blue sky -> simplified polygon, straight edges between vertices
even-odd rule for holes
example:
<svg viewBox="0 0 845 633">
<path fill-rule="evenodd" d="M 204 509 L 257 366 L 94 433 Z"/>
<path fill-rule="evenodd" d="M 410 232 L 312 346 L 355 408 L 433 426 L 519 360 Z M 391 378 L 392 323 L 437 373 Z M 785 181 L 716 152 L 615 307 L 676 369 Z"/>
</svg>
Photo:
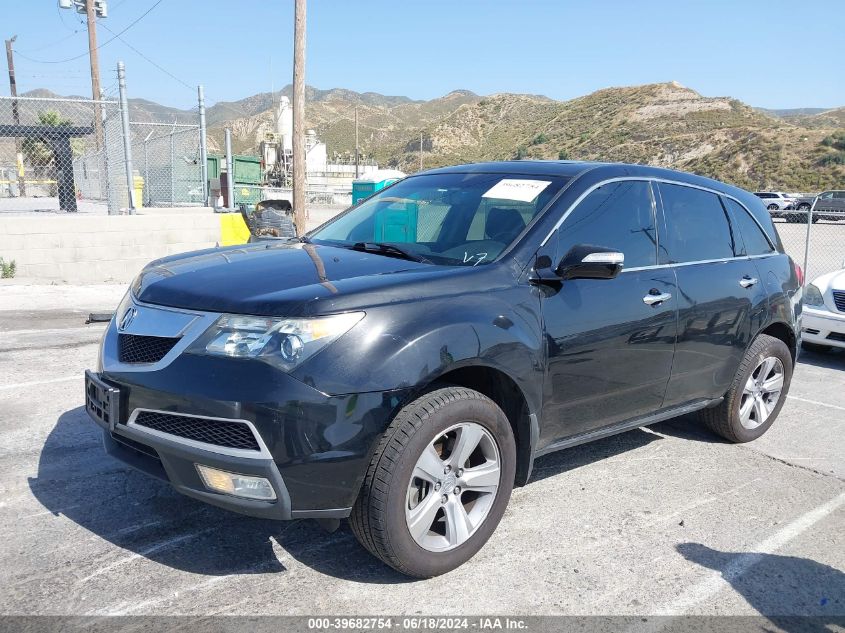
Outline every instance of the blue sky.
<svg viewBox="0 0 845 633">
<path fill-rule="evenodd" d="M 336 87 L 429 99 L 456 89 L 468 89 L 480 94 L 515 92 L 544 94 L 555 99 L 570 99 L 604 87 L 675 80 L 708 96 L 731 96 L 761 107 L 833 107 L 845 105 L 845 74 L 842 49 L 845 0 L 764 1 L 746 0 L 683 1 L 499 0 L 310 0 L 308 10 L 307 84 L 324 89 Z M 233 100 L 291 83 L 293 0 L 164 0 L 122 36 L 128 44 L 189 86 L 204 83 L 208 101 Z M 0 0 L 4 39 L 17 33 L 16 58 L 19 92 L 42 86 L 63 94 L 91 94 L 87 55 L 64 63 L 53 63 L 87 52 L 85 28 L 73 11 L 58 9 L 56 0 Z M 116 61 L 126 62 L 130 97 L 143 97 L 176 107 L 195 106 L 195 92 L 156 67 L 118 39 L 100 48 L 102 84 L 116 93 Z M 128 25 L 155 4 L 156 0 L 109 0 L 109 17 L 101 21 L 98 36 L 101 44 Z M 8 84 L 2 80 L 0 94 L 8 94 Z"/>
</svg>

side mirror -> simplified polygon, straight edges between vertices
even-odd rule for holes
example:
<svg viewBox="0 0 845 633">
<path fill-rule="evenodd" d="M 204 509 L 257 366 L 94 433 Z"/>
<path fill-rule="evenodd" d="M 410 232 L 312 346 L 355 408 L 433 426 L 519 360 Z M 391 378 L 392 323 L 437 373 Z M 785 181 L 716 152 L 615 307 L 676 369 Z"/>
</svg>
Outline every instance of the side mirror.
<svg viewBox="0 0 845 633">
<path fill-rule="evenodd" d="M 624 262 L 624 254 L 609 248 L 584 244 L 574 245 L 563 258 L 554 272 L 562 279 L 613 279 L 621 272 Z"/>
</svg>

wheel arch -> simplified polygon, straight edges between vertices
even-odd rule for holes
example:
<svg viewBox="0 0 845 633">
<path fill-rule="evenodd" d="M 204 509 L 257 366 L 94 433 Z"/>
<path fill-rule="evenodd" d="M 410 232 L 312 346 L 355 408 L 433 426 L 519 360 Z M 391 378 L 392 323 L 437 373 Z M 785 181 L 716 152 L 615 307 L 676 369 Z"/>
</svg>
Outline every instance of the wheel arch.
<svg viewBox="0 0 845 633">
<path fill-rule="evenodd" d="M 755 339 L 762 334 L 768 335 L 783 341 L 789 349 L 794 364 L 797 358 L 797 337 L 793 328 L 785 322 L 781 321 L 775 321 L 767 325 L 759 331 Z"/>
<path fill-rule="evenodd" d="M 433 383 L 456 385 L 472 389 L 481 393 L 489 398 L 501 408 L 510 423 L 514 436 L 517 452 L 517 459 L 515 481 L 516 486 L 525 485 L 530 477 L 533 466 L 534 449 L 539 431 L 537 412 L 533 410 L 526 395 L 515 379 L 503 370 L 484 364 L 466 364 L 460 367 L 452 369 L 439 376 Z"/>
</svg>

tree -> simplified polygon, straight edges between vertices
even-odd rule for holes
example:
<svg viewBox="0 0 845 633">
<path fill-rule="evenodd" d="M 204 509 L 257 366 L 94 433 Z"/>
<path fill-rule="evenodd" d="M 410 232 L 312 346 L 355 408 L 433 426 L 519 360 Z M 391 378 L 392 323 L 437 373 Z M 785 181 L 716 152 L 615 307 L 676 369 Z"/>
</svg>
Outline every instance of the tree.
<svg viewBox="0 0 845 633">
<path fill-rule="evenodd" d="M 53 151 L 49 144 L 39 139 L 30 137 L 24 139 L 21 146 L 21 150 L 27 162 L 32 166 L 37 166 L 44 167 L 53 163 L 54 159 Z M 62 118 L 60 113 L 53 111 L 46 111 L 38 114 L 39 124 L 43 126 L 56 127 L 64 126 L 73 124 L 70 120 Z"/>
</svg>

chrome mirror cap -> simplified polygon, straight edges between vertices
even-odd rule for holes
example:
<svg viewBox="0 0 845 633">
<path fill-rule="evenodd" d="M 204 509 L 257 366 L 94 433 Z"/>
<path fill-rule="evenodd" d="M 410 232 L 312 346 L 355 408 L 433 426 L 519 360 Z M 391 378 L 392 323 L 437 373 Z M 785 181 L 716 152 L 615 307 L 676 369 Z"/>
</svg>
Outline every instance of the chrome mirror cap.
<svg viewBox="0 0 845 633">
<path fill-rule="evenodd" d="M 620 252 L 597 252 L 593 253 L 589 253 L 581 259 L 582 263 L 589 263 L 613 265 L 620 265 L 624 264 L 624 254 Z"/>
</svg>

